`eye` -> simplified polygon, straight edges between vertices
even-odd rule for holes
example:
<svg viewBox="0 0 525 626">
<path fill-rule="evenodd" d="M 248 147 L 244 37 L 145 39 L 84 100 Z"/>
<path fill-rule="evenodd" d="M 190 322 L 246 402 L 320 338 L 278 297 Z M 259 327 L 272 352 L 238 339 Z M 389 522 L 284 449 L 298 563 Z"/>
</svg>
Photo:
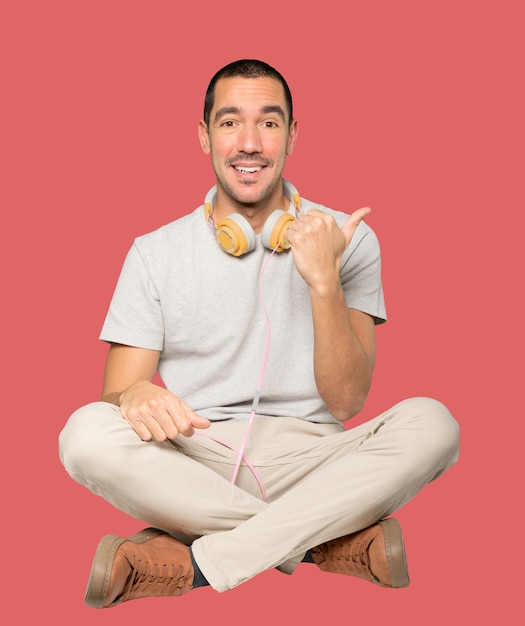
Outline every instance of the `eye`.
<svg viewBox="0 0 525 626">
<path fill-rule="evenodd" d="M 266 121 L 265 120 L 264 125 L 266 128 L 277 128 L 278 126 L 278 124 L 274 121 Z"/>
</svg>

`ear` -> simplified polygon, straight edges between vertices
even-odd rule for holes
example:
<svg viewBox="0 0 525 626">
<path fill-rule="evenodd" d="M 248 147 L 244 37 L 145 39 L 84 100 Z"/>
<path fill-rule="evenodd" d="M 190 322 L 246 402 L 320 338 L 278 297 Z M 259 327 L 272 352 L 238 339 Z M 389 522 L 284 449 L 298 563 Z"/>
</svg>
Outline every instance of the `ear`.
<svg viewBox="0 0 525 626">
<path fill-rule="evenodd" d="M 297 120 L 293 120 L 291 124 L 289 134 L 286 154 L 289 156 L 293 153 L 295 146 L 298 134 L 298 124 Z"/>
<path fill-rule="evenodd" d="M 210 154 L 210 142 L 208 130 L 207 126 L 204 120 L 200 120 L 198 126 L 198 131 L 199 141 L 204 154 Z"/>
</svg>

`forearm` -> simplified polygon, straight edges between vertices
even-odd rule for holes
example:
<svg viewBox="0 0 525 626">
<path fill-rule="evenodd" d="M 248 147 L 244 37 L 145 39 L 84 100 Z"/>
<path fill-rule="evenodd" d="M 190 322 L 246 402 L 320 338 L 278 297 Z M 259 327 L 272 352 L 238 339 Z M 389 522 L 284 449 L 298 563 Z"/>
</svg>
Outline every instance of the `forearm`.
<svg viewBox="0 0 525 626">
<path fill-rule="evenodd" d="M 136 348 L 119 344 L 112 344 L 108 353 L 105 367 L 103 388 L 100 399 L 120 407 L 123 392 L 138 383 L 144 383 L 151 382 L 156 372 L 160 352 L 151 350 Z"/>
<path fill-rule="evenodd" d="M 103 393 L 101 399 L 104 403 L 105 402 L 116 405 L 116 406 L 120 406 L 120 397 L 121 393 L 119 392 L 109 392 L 107 393 Z"/>
<path fill-rule="evenodd" d="M 375 355 L 375 346 L 373 324 L 365 314 L 354 311 L 353 318 L 349 312 L 340 283 L 322 291 L 311 290 L 311 297 L 314 331 L 314 371 L 317 388 L 332 415 L 341 422 L 354 416 L 362 409 L 371 384 Z"/>
<path fill-rule="evenodd" d="M 197 414 L 179 398 L 163 387 L 152 382 L 157 368 L 160 353 L 157 351 L 131 347 L 112 343 L 106 363 L 103 389 L 101 399 L 119 407 L 122 415 L 141 439 L 148 441 L 152 439 L 159 441 L 176 438 L 180 433 L 186 436 L 192 436 L 196 428 L 207 428 L 211 423 Z"/>
</svg>

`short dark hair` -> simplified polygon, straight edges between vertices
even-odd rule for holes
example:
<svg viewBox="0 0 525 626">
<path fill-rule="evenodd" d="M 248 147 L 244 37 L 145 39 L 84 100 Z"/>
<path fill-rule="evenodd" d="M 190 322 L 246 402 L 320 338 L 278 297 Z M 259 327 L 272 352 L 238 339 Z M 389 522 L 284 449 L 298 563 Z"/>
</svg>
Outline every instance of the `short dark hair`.
<svg viewBox="0 0 525 626">
<path fill-rule="evenodd" d="M 254 59 L 242 59 L 230 63 L 217 71 L 210 81 L 206 92 L 204 104 L 204 121 L 208 127 L 210 119 L 210 114 L 214 104 L 215 92 L 215 86 L 219 79 L 236 77 L 253 78 L 268 77 L 273 78 L 279 81 L 283 87 L 289 116 L 289 123 L 291 124 L 293 120 L 293 109 L 291 92 L 287 83 L 283 76 L 274 68 L 268 64 L 262 61 Z"/>
</svg>

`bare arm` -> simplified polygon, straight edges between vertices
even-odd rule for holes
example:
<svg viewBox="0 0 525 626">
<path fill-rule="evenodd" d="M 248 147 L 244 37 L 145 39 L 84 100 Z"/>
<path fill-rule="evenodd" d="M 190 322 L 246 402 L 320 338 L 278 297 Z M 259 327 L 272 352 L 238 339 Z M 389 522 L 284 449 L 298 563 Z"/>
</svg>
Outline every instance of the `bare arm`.
<svg viewBox="0 0 525 626">
<path fill-rule="evenodd" d="M 375 360 L 375 328 L 373 320 L 369 315 L 347 307 L 339 277 L 339 268 L 342 255 L 360 221 L 371 209 L 363 208 L 353 213 L 340 229 L 332 217 L 320 211 L 312 210 L 293 223 L 288 235 L 297 269 L 309 286 L 314 327 L 314 370 L 316 383 L 320 394 L 333 416 L 340 421 L 346 421 L 358 413 L 363 406 L 370 388 Z"/>
<path fill-rule="evenodd" d="M 122 414 L 136 433 L 145 441 L 152 439 L 162 441 L 168 438 L 174 438 L 179 435 L 191 436 L 196 428 L 205 428 L 209 426 L 209 421 L 193 412 L 181 399 L 161 386 L 153 384 L 153 379 L 157 370 L 160 355 L 158 351 L 132 347 L 119 344 L 111 344 L 106 362 L 102 395 L 102 400 L 119 406 Z"/>
<path fill-rule="evenodd" d="M 373 319 L 366 314 L 359 311 L 340 307 L 334 302 L 332 306 L 327 298 L 316 302 L 313 298 L 312 306 L 314 310 L 314 368 L 316 383 L 320 394 L 333 416 L 340 421 L 346 421 L 358 413 L 362 409 L 370 388 L 375 358 L 375 329 Z"/>
</svg>

